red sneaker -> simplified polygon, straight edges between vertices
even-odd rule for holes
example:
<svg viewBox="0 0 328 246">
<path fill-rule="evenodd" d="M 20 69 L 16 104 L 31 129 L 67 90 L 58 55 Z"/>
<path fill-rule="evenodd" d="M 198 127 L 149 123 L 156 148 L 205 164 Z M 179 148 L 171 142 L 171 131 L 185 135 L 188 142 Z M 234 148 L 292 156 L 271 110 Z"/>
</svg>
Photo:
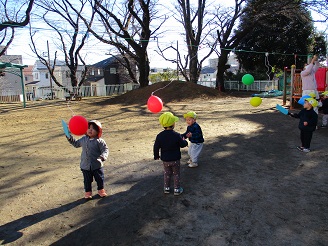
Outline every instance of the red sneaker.
<svg viewBox="0 0 328 246">
<path fill-rule="evenodd" d="M 102 190 L 98 190 L 98 193 L 100 197 L 106 197 L 107 195 L 105 191 L 105 189 L 100 189 Z"/>
<path fill-rule="evenodd" d="M 85 194 L 84 198 L 87 199 L 92 199 L 92 192 L 85 192 Z"/>
</svg>

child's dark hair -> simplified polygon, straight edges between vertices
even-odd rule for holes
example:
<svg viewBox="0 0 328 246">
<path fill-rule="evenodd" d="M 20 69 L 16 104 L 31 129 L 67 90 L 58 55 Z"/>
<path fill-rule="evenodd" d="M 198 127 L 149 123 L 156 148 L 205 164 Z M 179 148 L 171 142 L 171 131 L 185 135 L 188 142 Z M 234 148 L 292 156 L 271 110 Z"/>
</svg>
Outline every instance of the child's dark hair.
<svg viewBox="0 0 328 246">
<path fill-rule="evenodd" d="M 96 123 L 92 122 L 90 122 L 88 123 L 88 127 L 89 129 L 91 124 L 92 125 L 94 129 L 98 132 L 99 132 L 99 127 Z"/>
</svg>

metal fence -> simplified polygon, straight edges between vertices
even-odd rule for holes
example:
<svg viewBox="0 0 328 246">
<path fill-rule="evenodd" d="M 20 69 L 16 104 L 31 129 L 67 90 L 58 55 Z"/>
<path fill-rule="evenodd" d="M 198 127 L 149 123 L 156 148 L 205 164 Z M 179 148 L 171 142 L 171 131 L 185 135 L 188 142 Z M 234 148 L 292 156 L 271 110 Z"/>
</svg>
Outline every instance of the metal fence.
<svg viewBox="0 0 328 246">
<path fill-rule="evenodd" d="M 35 88 L 34 90 L 25 89 L 25 101 L 43 100 L 52 99 L 52 98 L 59 99 L 65 99 L 71 95 L 77 95 L 83 97 L 93 97 L 104 96 L 119 95 L 135 89 L 139 88 L 139 84 L 120 84 L 116 85 L 92 86 L 70 87 L 59 87 L 51 89 L 50 87 Z M 4 103 L 15 102 L 23 101 L 23 96 L 21 91 L 6 91 L 0 89 L 0 103 Z"/>
<path fill-rule="evenodd" d="M 257 80 L 255 81 L 251 85 L 247 85 L 243 84 L 241 81 L 225 81 L 224 84 L 226 90 L 248 91 L 252 91 L 263 92 L 273 90 L 278 90 L 278 80 Z M 214 88 L 216 87 L 216 82 L 214 81 L 198 81 L 198 84 L 209 87 Z"/>
<path fill-rule="evenodd" d="M 52 92 L 55 98 L 64 99 L 72 94 L 84 97 L 93 97 L 104 96 L 119 95 L 135 89 L 139 88 L 139 84 L 120 84 L 116 85 L 92 86 L 71 87 L 63 87 L 50 89 L 50 87 L 46 87 L 35 89 L 32 91 L 25 89 L 25 100 L 27 101 L 51 99 L 52 98 L 51 94 Z M 273 81 L 266 80 L 268 81 L 254 81 L 254 83 L 250 85 L 245 85 L 240 81 L 225 81 L 225 90 L 249 91 L 266 92 L 264 91 L 277 90 L 278 88 L 278 81 L 272 80 Z M 0 90 L 0 103 L 16 102 L 23 101 L 23 96 L 20 92 Z M 215 81 L 199 81 L 197 84 L 213 88 L 215 88 Z"/>
</svg>

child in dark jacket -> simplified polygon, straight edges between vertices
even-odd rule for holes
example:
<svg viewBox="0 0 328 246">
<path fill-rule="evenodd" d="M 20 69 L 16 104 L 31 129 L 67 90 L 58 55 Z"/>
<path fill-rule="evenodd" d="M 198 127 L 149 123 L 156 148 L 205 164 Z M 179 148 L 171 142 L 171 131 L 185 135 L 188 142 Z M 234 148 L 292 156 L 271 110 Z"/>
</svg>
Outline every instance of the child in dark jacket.
<svg viewBox="0 0 328 246">
<path fill-rule="evenodd" d="M 295 118 L 299 118 L 300 119 L 298 128 L 300 129 L 300 135 L 301 143 L 302 145 L 297 147 L 297 149 L 301 151 L 306 153 L 310 152 L 310 146 L 312 138 L 313 133 L 316 129 L 317 124 L 318 120 L 318 115 L 313 109 L 313 108 L 318 106 L 318 102 L 313 98 L 306 98 L 304 104 L 304 108 L 298 113 L 287 113 L 291 116 Z"/>
<path fill-rule="evenodd" d="M 159 118 L 159 122 L 164 128 L 164 130 L 158 134 L 155 140 L 153 148 L 154 158 L 156 160 L 160 159 L 163 161 L 164 171 L 164 193 L 166 194 L 170 193 L 170 184 L 172 175 L 174 179 L 174 195 L 179 195 L 183 192 L 183 188 L 180 185 L 180 165 L 181 153 L 180 148 L 186 147 L 188 144 L 186 140 L 183 140 L 180 134 L 174 131 L 175 123 L 180 119 L 169 112 L 167 112 L 162 114 Z"/>
<path fill-rule="evenodd" d="M 201 127 L 200 126 L 196 121 L 197 116 L 195 112 L 191 111 L 185 114 L 184 113 L 184 117 L 188 126 L 186 132 L 181 136 L 185 139 L 188 138 L 190 142 L 188 153 L 189 157 L 188 166 L 189 167 L 193 168 L 198 166 L 198 159 L 202 151 L 203 147 L 204 139 Z"/>
</svg>

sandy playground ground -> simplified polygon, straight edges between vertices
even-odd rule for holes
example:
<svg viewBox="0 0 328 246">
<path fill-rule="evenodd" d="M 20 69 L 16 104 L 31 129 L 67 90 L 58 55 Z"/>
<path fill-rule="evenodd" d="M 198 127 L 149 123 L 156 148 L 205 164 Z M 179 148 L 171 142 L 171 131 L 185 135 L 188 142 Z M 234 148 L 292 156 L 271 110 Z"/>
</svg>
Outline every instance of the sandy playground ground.
<svg viewBox="0 0 328 246">
<path fill-rule="evenodd" d="M 35 102 L 29 102 L 24 110 L 21 104 L 0 104 L 1 149 L 0 180 L 1 203 L 0 220 L 0 244 L 7 245 L 210 245 L 216 246 L 225 245 L 328 245 L 328 158 L 327 145 L 328 129 L 320 129 L 314 133 L 311 153 L 303 153 L 295 149 L 299 142 L 298 120 L 284 115 L 275 110 L 276 103 L 282 103 L 282 98 L 264 98 L 260 107 L 252 107 L 249 103 L 251 93 L 229 93 L 223 94 L 207 91 L 193 99 L 188 98 L 189 92 L 172 87 L 172 92 L 161 91 L 165 106 L 163 111 L 170 111 L 180 117 L 175 130 L 182 133 L 187 128 L 182 115 L 191 109 L 199 114 L 198 122 L 202 128 L 205 138 L 204 150 L 197 168 L 187 168 L 187 148 L 182 149 L 181 180 L 185 191 L 181 196 L 163 195 L 162 162 L 153 160 L 152 149 L 155 136 L 162 130 L 158 122 L 159 114 L 149 113 L 146 108 L 146 102 L 150 94 L 141 90 L 125 95 L 125 100 L 102 98 L 85 98 L 81 101 L 67 103 L 59 100 Z M 109 196 L 102 199 L 95 195 L 90 202 L 83 199 L 83 179 L 79 168 L 80 150 L 69 145 L 62 131 L 61 119 L 68 121 L 72 115 L 72 111 L 89 119 L 99 119 L 103 125 L 103 136 L 110 149 L 109 159 L 105 164 L 106 189 Z M 197 87 L 197 94 L 203 87 Z M 165 97 L 166 92 L 171 98 Z M 187 95 L 176 100 L 181 95 Z"/>
</svg>

